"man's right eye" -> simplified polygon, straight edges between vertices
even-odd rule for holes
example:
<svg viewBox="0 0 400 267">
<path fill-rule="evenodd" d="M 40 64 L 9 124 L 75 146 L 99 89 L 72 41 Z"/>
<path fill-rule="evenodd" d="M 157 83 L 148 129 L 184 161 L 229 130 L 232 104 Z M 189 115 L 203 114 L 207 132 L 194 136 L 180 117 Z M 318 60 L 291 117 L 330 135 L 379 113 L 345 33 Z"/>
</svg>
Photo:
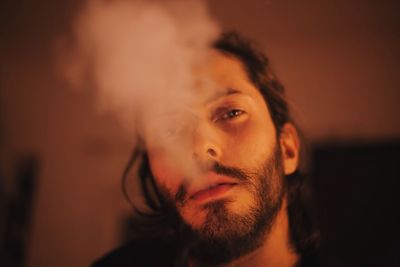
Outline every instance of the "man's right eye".
<svg viewBox="0 0 400 267">
<path fill-rule="evenodd" d="M 245 111 L 241 109 L 235 108 L 221 108 L 217 109 L 214 116 L 213 117 L 213 121 L 218 122 L 223 122 L 221 123 L 228 122 L 234 122 L 245 114 Z"/>
<path fill-rule="evenodd" d="M 226 111 L 228 112 L 223 113 L 221 117 L 219 118 L 223 120 L 228 120 L 235 119 L 235 118 L 240 116 L 245 112 L 239 109 L 233 109 L 231 110 Z"/>
</svg>

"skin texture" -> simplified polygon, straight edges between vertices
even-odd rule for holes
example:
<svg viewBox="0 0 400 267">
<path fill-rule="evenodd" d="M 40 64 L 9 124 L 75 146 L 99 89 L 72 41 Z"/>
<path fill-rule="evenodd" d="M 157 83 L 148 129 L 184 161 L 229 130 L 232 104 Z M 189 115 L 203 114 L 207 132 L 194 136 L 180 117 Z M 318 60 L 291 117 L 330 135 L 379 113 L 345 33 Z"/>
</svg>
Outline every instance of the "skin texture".
<svg viewBox="0 0 400 267">
<path fill-rule="evenodd" d="M 190 133 L 190 154 L 197 165 L 203 170 L 194 178 L 189 178 L 180 169 L 168 164 L 168 152 L 160 148 L 149 148 L 148 152 L 151 169 L 158 185 L 167 191 L 173 200 L 179 193 L 180 189 L 184 188 L 185 195 L 175 203 L 181 217 L 191 227 L 196 230 L 202 231 L 209 220 L 210 209 L 204 207 L 218 202 L 222 203 L 228 215 L 237 216 L 234 218 L 249 216 L 251 210 L 258 205 L 256 194 L 246 183 L 225 175 L 216 175 L 207 167 L 217 162 L 225 166 L 231 166 L 247 172 L 254 180 L 261 167 L 279 151 L 278 155 L 281 166 L 281 176 L 275 171 L 269 176 L 268 191 L 272 201 L 276 200 L 283 191 L 283 174 L 287 175 L 293 173 L 297 169 L 299 144 L 295 128 L 289 123 L 285 124 L 278 137 L 266 103 L 260 93 L 249 80 L 242 65 L 238 60 L 215 51 L 206 65 L 197 70 L 200 77 L 205 77 L 212 82 L 212 88 L 203 89 L 201 85 L 196 89 L 200 92 L 207 90 L 207 97 L 201 100 L 198 107 L 199 115 Z M 267 233 L 261 237 L 262 243 L 253 251 L 223 266 L 269 266 L 293 266 L 297 258 L 294 252 L 289 249 L 286 203 L 284 199 L 283 203 L 273 220 L 272 225 Z M 229 185 L 213 196 L 196 194 L 221 181 Z M 210 236 L 222 237 L 231 230 L 216 222 L 211 232 L 207 232 Z M 237 225 L 237 232 L 246 231 L 245 226 Z M 258 186 L 258 181 L 250 181 Z M 192 261 L 191 265 L 196 265 L 196 261 Z"/>
</svg>

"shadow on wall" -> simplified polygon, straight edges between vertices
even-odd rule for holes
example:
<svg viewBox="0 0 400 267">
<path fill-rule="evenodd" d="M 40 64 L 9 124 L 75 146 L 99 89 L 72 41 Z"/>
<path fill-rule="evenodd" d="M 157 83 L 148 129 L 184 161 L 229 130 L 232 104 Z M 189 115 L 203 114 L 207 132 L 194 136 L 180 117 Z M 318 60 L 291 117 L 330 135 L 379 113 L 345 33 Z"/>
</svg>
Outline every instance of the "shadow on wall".
<svg viewBox="0 0 400 267">
<path fill-rule="evenodd" d="M 316 145 L 313 151 L 314 160 L 313 164 L 314 168 L 313 177 L 320 221 L 322 244 L 322 259 L 325 267 L 387 266 L 400 266 L 400 234 L 399 230 L 400 220 L 398 209 L 400 198 L 398 191 L 400 187 L 400 172 L 399 168 L 400 158 L 400 140 L 391 142 L 373 143 L 364 144 L 356 143 L 329 143 Z"/>
</svg>

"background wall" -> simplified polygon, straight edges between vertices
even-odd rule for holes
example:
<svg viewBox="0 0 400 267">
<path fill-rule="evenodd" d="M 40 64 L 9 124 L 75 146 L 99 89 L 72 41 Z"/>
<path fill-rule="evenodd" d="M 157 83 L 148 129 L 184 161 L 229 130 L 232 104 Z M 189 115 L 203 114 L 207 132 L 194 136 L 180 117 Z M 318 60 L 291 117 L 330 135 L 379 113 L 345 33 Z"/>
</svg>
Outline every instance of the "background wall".
<svg viewBox="0 0 400 267">
<path fill-rule="evenodd" d="M 0 154 L 4 191 L 11 194 L 13 186 L 14 164 L 24 155 L 34 155 L 39 161 L 39 170 L 33 206 L 33 214 L 28 236 L 27 267 L 50 266 L 87 266 L 91 261 L 119 243 L 119 231 L 122 217 L 129 209 L 120 192 L 119 177 L 130 152 L 131 144 L 121 133 L 113 117 L 96 113 L 90 92 L 75 92 L 66 90 L 63 84 L 55 79 L 51 58 L 52 39 L 68 29 L 68 24 L 80 5 L 79 1 L 17 0 L 2 1 L 0 12 L 0 87 Z M 400 29 L 399 4 L 395 0 L 373 1 L 290 1 L 237 1 L 219 0 L 209 2 L 210 10 L 226 29 L 236 29 L 254 40 L 267 52 L 278 75 L 287 88 L 288 97 L 300 124 L 312 143 L 355 141 L 370 142 L 386 140 L 398 140 L 400 136 L 400 125 L 398 121 L 400 93 L 399 63 L 400 57 Z"/>
<path fill-rule="evenodd" d="M 353 138 L 374 139 L 400 136 L 400 126 L 397 117 L 399 109 L 397 104 L 400 97 L 400 85 L 398 61 L 400 56 L 399 46 L 400 38 L 400 19 L 397 14 L 399 7 L 396 1 L 316 1 L 287 1 L 250 1 L 244 4 L 239 1 L 210 1 L 212 11 L 216 14 L 225 27 L 237 29 L 259 42 L 260 46 L 265 48 L 279 77 L 286 86 L 288 94 L 301 123 L 308 136 L 314 140 L 322 140 L 330 138 Z"/>
</svg>

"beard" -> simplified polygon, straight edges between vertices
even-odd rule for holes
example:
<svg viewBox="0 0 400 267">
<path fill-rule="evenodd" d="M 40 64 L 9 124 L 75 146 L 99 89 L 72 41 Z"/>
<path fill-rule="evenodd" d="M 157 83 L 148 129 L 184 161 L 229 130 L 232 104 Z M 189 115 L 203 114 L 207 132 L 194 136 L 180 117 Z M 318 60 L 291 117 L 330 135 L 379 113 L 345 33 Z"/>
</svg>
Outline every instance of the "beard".
<svg viewBox="0 0 400 267">
<path fill-rule="evenodd" d="M 250 192 L 254 201 L 252 203 L 245 214 L 239 214 L 234 212 L 229 209 L 229 205 L 233 200 L 229 198 L 210 202 L 203 205 L 202 208 L 206 213 L 206 217 L 201 227 L 195 229 L 182 218 L 179 219 L 181 224 L 184 242 L 190 258 L 200 266 L 211 266 L 226 263 L 236 259 L 253 251 L 260 247 L 263 243 L 264 239 L 270 230 L 279 211 L 282 205 L 284 194 L 284 177 L 281 159 L 281 153 L 279 145 L 276 145 L 274 151 L 270 157 L 264 160 L 264 163 L 256 167 L 252 170 L 247 170 L 215 164 L 213 170 L 218 174 L 229 176 L 241 181 L 240 185 Z M 181 187 L 178 194 L 173 198 L 165 189 L 161 188 L 160 192 L 169 200 L 174 199 L 175 204 L 173 208 L 179 216 L 178 207 L 185 194 L 185 190 Z"/>
</svg>

